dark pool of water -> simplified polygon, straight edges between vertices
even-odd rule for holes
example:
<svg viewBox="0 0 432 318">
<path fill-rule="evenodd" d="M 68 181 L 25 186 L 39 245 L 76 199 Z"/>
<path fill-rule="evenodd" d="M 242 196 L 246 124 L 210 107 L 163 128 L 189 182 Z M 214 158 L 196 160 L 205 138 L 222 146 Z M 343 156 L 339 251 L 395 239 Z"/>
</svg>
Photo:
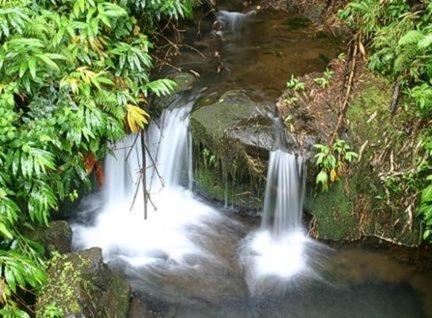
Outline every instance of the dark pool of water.
<svg viewBox="0 0 432 318">
<path fill-rule="evenodd" d="M 192 23 L 184 29 L 183 35 L 186 46 L 182 47 L 180 55 L 172 59 L 170 63 L 187 72 L 193 70 L 201 75 L 201 84 L 208 87 L 210 92 L 220 92 L 237 88 L 249 91 L 251 95 L 264 100 L 275 100 L 286 86 L 286 81 L 293 75 L 299 75 L 324 70 L 332 58 L 336 57 L 341 46 L 341 39 L 337 39 L 327 33 L 320 31 L 318 26 L 305 17 L 292 13 L 268 9 L 251 13 L 254 7 L 250 7 L 242 10 L 243 13 L 250 13 L 237 24 L 236 30 L 232 30 L 229 25 L 223 25 L 226 18 L 219 13 L 209 14 L 198 23 Z M 215 23 L 217 15 L 222 21 L 222 25 Z M 164 72 L 171 72 L 170 68 L 166 68 Z"/>
</svg>

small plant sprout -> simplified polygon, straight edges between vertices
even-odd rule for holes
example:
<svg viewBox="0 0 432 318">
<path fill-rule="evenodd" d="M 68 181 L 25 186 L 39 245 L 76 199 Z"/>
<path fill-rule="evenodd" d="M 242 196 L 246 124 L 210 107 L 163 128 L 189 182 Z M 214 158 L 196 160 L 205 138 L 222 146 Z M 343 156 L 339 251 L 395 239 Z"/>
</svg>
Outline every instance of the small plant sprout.
<svg viewBox="0 0 432 318">
<path fill-rule="evenodd" d="M 298 98 L 294 96 L 289 96 L 285 98 L 284 97 L 284 102 L 289 106 L 290 106 L 298 101 Z"/>
<path fill-rule="evenodd" d="M 287 84 L 287 88 L 292 89 L 295 91 L 303 91 L 305 88 L 305 84 L 298 79 L 297 79 L 293 74 L 288 82 L 287 80 L 286 86 Z"/>
<path fill-rule="evenodd" d="M 338 57 L 339 60 L 344 61 L 346 60 L 346 53 L 343 52 L 339 54 Z"/>
<path fill-rule="evenodd" d="M 318 144 L 314 146 L 317 151 L 315 157 L 317 166 L 321 169 L 316 178 L 316 183 L 322 187 L 323 191 L 327 191 L 331 183 L 338 181 L 340 177 L 346 169 L 346 166 L 354 161 L 358 156 L 351 148 L 345 140 L 337 139 L 333 146 Z"/>
<path fill-rule="evenodd" d="M 285 125 L 292 133 L 294 130 L 294 117 L 292 115 L 288 115 L 284 120 Z"/>
<path fill-rule="evenodd" d="M 326 70 L 323 75 L 324 76 L 314 79 L 314 81 L 315 83 L 322 88 L 328 88 L 330 85 L 332 77 L 333 79 L 334 72 L 328 69 L 326 69 Z"/>
</svg>

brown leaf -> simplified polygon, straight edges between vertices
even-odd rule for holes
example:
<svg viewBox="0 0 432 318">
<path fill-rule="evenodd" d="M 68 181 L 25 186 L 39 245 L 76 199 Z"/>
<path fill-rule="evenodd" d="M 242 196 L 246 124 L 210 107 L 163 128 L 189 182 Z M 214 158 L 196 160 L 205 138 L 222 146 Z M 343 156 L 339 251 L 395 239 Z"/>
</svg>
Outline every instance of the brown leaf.
<svg viewBox="0 0 432 318">
<path fill-rule="evenodd" d="M 93 153 L 88 153 L 90 154 L 87 154 L 84 161 L 84 165 L 87 173 L 90 173 L 93 169 L 97 161 L 96 158 Z"/>
<path fill-rule="evenodd" d="M 96 181 L 99 187 L 103 187 L 103 186 L 105 182 L 105 176 L 103 166 L 98 162 L 96 162 L 95 167 L 95 169 Z"/>
</svg>

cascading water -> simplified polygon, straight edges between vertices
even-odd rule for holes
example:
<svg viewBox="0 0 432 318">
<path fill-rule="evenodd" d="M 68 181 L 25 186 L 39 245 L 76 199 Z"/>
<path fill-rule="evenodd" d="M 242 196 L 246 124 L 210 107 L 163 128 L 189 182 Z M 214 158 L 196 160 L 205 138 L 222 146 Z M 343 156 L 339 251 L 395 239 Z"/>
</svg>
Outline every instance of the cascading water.
<svg viewBox="0 0 432 318">
<path fill-rule="evenodd" d="M 77 218 L 79 223 L 73 224 L 75 248 L 102 247 L 105 262 L 125 276 L 134 289 L 134 309 L 140 305 L 136 298 L 141 299 L 145 314 L 136 313 L 130 317 L 156 316 L 165 318 L 220 317 L 232 318 L 268 317 L 423 317 L 418 312 L 421 305 L 407 287 L 406 276 L 395 279 L 393 274 L 377 282 L 369 266 L 375 262 L 375 255 L 368 255 L 365 261 L 355 255 L 351 261 L 334 254 L 328 264 L 329 250 L 308 238 L 300 226 L 304 186 L 303 160 L 282 150 L 271 151 L 268 172 L 268 181 L 263 209 L 263 220 L 261 228 L 247 235 L 251 225 L 249 221 L 241 223 L 227 211 L 220 211 L 191 192 L 192 174 L 192 150 L 188 126 L 193 100 L 179 99 L 165 111 L 157 122 L 151 123 L 146 138 L 147 156 L 143 167 L 141 140 L 136 136 L 130 136 L 112 146 L 113 155 L 107 157 L 105 164 L 106 180 L 102 195 L 103 204 L 96 209 L 98 201 L 90 197 L 89 210 Z M 230 57 L 235 57 L 228 65 L 233 71 L 228 74 L 234 81 L 219 80 L 228 84 L 222 88 L 232 89 L 233 83 L 242 87 L 247 80 L 261 78 L 260 82 L 251 86 L 261 91 L 270 78 L 263 73 L 270 73 L 281 80 L 291 73 L 299 73 L 294 65 L 300 65 L 300 72 L 305 72 L 304 66 L 314 63 L 309 54 L 303 62 L 297 53 L 305 51 L 304 47 L 295 48 L 294 43 L 303 43 L 304 38 L 310 39 L 306 50 L 317 53 L 315 46 L 320 40 L 316 36 L 311 37 L 301 30 L 297 37 L 290 38 L 294 31 L 286 25 L 286 17 L 281 18 L 282 24 L 268 18 L 252 20 L 249 14 L 219 12 L 217 16 L 223 31 L 228 31 L 224 48 Z M 245 59 L 257 61 L 252 75 L 244 65 Z M 145 220 L 143 186 L 144 181 L 149 195 Z M 387 272 L 380 267 L 389 260 L 382 259 L 377 267 L 380 274 Z M 255 42 L 256 38 L 273 43 L 271 47 Z M 247 22 L 252 28 L 238 36 Z M 274 149 L 290 148 L 279 141 Z M 274 62 L 268 59 L 270 51 L 274 51 Z M 418 284 L 419 276 L 412 276 Z M 390 272 L 400 272 L 399 267 Z M 208 45 L 212 55 L 214 48 Z M 283 130 L 283 122 L 278 131 Z M 212 63 L 203 61 L 211 67 Z"/>
<path fill-rule="evenodd" d="M 263 212 L 263 226 L 270 229 L 275 236 L 280 237 L 289 232 L 298 229 L 301 225 L 301 221 L 303 205 L 304 187 L 304 170 L 302 157 L 298 157 L 295 155 L 280 150 L 271 151 L 269 162 L 266 188 Z"/>
<path fill-rule="evenodd" d="M 267 283 L 267 277 L 276 276 L 280 278 L 289 278 L 307 269 L 304 250 L 307 239 L 302 230 L 301 225 L 305 179 L 303 158 L 278 149 L 270 153 L 263 213 L 263 219 L 261 229 L 249 236 L 241 248 L 241 256 L 243 263 L 247 264 L 247 279 L 249 287 L 252 293 L 259 293 L 264 289 L 263 284 Z"/>
<path fill-rule="evenodd" d="M 189 116 L 194 104 L 193 99 L 180 106 L 177 104 L 169 110 L 164 111 L 158 123 L 152 122 L 149 129 L 147 141 L 149 148 L 149 154 L 146 162 L 156 164 L 156 166 L 150 166 L 149 173 L 148 185 L 151 191 L 164 187 L 174 187 L 190 185 L 192 176 L 192 153 L 191 140 L 189 132 Z"/>
<path fill-rule="evenodd" d="M 249 17 L 254 13 L 251 12 L 247 13 L 233 12 L 221 10 L 216 13 L 216 17 L 218 21 L 221 25 L 223 30 L 227 30 L 233 33 L 240 31 L 245 27 L 245 23 Z"/>
<path fill-rule="evenodd" d="M 194 196 L 187 188 L 191 180 L 191 155 L 190 138 L 188 129 L 190 112 L 194 102 L 181 99 L 164 112 L 160 120 L 150 125 L 146 143 L 148 146 L 147 169 L 142 168 L 142 147 L 138 136 L 132 135 L 112 146 L 114 153 L 108 156 L 105 163 L 106 181 L 103 191 L 104 204 L 92 226 L 74 224 L 74 246 L 81 248 L 96 246 L 101 247 L 106 261 L 121 259 L 133 265 L 143 265 L 159 261 L 163 258 L 181 262 L 186 255 L 205 253 L 188 234 L 188 228 L 204 226 L 210 219 L 214 222 L 220 218 L 214 209 L 198 200 Z M 147 205 L 148 217 L 144 220 L 143 170 L 145 174 L 149 201 Z"/>
</svg>

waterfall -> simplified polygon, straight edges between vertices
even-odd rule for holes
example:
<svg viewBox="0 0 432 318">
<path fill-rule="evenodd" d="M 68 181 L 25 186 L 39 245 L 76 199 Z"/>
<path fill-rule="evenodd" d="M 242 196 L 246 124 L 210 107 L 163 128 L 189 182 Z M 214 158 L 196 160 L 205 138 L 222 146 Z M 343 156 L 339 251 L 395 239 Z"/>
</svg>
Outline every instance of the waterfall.
<svg viewBox="0 0 432 318">
<path fill-rule="evenodd" d="M 103 204 L 93 224 L 73 224 L 75 248 L 86 248 L 97 246 L 102 248 L 105 261 L 125 261 L 134 266 L 141 266 L 167 259 L 174 260 L 180 265 L 186 255 L 207 254 L 190 235 L 191 228 L 206 228 L 210 218 L 215 224 L 220 218 L 216 210 L 196 199 L 189 189 L 192 181 L 192 150 L 189 129 L 189 115 L 197 96 L 189 99 L 180 98 L 164 111 L 160 119 L 150 124 L 146 138 L 146 168 L 143 167 L 143 151 L 140 136 L 131 135 L 111 146 L 112 154 L 108 155 L 105 161 L 106 182 L 103 189 Z M 144 205 L 143 179 L 145 170 L 146 188 L 149 195 L 146 210 Z M 147 219 L 143 218 L 145 209 L 147 214 Z"/>
<path fill-rule="evenodd" d="M 232 12 L 221 10 L 216 13 L 216 17 L 218 21 L 221 25 L 223 30 L 227 30 L 233 33 L 235 33 L 242 30 L 244 27 L 248 17 L 252 14 L 252 12 L 248 13 Z"/>
<path fill-rule="evenodd" d="M 301 225 L 305 179 L 304 177 L 303 158 L 280 150 L 273 150 L 270 154 L 264 203 L 263 214 L 263 226 L 271 229 L 276 236 L 280 237 L 293 230 L 298 229 Z"/>
<path fill-rule="evenodd" d="M 104 206 L 120 205 L 129 201 L 132 204 L 134 193 L 134 187 L 140 187 L 141 192 L 142 190 L 139 183 L 141 179 L 142 168 L 140 167 L 142 160 L 142 156 L 141 145 L 139 141 L 139 136 L 131 135 L 118 142 L 109 146 L 113 152 L 112 154 L 107 156 L 105 160 L 105 164 L 106 180 L 103 189 Z"/>
<path fill-rule="evenodd" d="M 182 100 L 178 102 L 169 109 L 165 110 L 158 122 L 152 122 L 149 128 L 147 142 L 149 149 L 149 153 L 146 162 L 150 165 L 148 183 L 149 188 L 153 190 L 161 187 L 190 186 L 192 177 L 192 150 L 191 139 L 189 129 L 189 115 L 194 104 L 194 100 L 188 101 L 184 104 Z M 152 166 L 154 162 L 157 166 Z"/>
<path fill-rule="evenodd" d="M 262 228 L 248 236 L 240 249 L 240 258 L 246 269 L 246 281 L 252 294 L 258 294 L 264 291 L 268 291 L 274 287 L 278 288 L 282 286 L 272 279 L 275 275 L 280 279 L 288 279 L 307 270 L 307 263 L 305 249 L 312 244 L 304 234 L 301 227 L 304 191 L 305 191 L 305 172 L 304 161 L 302 157 L 284 151 L 285 147 L 281 149 L 273 150 L 270 154 L 264 203 L 263 208 Z"/>
</svg>

